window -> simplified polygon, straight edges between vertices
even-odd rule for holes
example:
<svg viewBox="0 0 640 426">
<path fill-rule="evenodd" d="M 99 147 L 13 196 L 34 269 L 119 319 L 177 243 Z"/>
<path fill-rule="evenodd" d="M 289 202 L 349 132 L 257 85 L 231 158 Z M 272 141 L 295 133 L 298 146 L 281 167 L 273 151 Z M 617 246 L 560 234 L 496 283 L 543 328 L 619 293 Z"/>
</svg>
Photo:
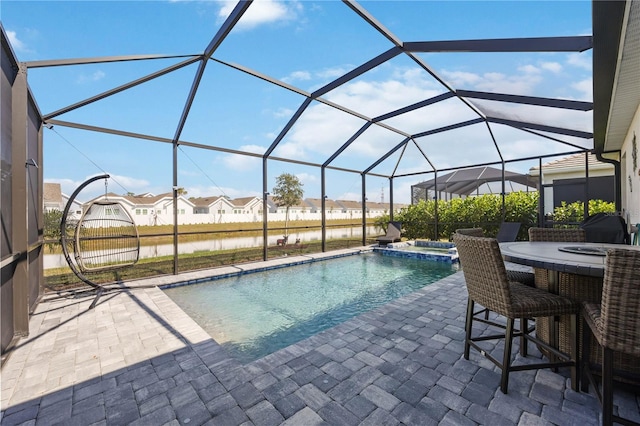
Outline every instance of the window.
<svg viewBox="0 0 640 426">
<path fill-rule="evenodd" d="M 225 214 L 225 210 L 219 209 L 218 212 L 218 214 Z"/>
<path fill-rule="evenodd" d="M 148 214 L 148 210 L 146 209 L 142 209 L 142 213 L 143 215 L 147 215 Z"/>
<path fill-rule="evenodd" d="M 180 214 L 185 214 L 185 209 L 180 209 Z"/>
<path fill-rule="evenodd" d="M 141 213 L 141 209 L 136 209 L 136 215 L 140 215 Z"/>
</svg>

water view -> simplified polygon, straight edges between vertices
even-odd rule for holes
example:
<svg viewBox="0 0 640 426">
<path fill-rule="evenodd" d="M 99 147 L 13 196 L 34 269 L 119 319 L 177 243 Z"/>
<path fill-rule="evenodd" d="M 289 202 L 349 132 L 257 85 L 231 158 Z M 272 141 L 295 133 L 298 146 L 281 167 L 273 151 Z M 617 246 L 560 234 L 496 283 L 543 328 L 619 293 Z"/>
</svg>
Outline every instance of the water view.
<svg viewBox="0 0 640 426">
<path fill-rule="evenodd" d="M 257 236 L 226 238 L 222 238 L 198 241 L 181 242 L 178 246 L 178 250 L 179 254 L 187 254 L 206 251 L 232 250 L 245 248 L 262 247 L 263 241 L 262 235 Z M 158 244 L 156 245 L 145 245 L 140 247 L 140 259 L 160 257 L 173 255 L 173 244 Z M 352 228 L 326 229 L 326 235 L 327 239 L 334 239 L 358 237 L 362 236 L 362 227 L 350 227 Z M 322 236 L 321 231 L 290 232 L 289 244 L 293 244 L 299 238 L 301 243 L 321 240 Z M 67 266 L 66 260 L 62 254 L 44 254 L 44 269 L 63 267 Z M 282 238 L 280 235 L 269 235 L 268 242 L 271 247 L 277 245 L 277 239 Z M 367 227 L 367 235 L 376 235 L 376 227 Z"/>
</svg>

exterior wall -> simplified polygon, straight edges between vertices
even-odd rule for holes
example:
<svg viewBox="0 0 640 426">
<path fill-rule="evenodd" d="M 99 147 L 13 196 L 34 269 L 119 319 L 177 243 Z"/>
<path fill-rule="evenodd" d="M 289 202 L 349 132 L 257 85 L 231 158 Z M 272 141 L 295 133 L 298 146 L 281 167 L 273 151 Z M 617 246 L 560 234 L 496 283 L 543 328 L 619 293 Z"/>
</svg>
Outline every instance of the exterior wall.
<svg viewBox="0 0 640 426">
<path fill-rule="evenodd" d="M 621 165 L 622 193 L 622 206 L 627 216 L 628 223 L 632 224 L 636 224 L 640 223 L 640 158 L 637 158 L 637 162 L 635 171 L 633 165 L 633 138 L 636 137 L 636 155 L 638 155 L 638 145 L 640 145 L 640 106 L 636 111 L 632 122 L 624 141 L 621 151 L 621 157 L 624 161 Z"/>
</svg>

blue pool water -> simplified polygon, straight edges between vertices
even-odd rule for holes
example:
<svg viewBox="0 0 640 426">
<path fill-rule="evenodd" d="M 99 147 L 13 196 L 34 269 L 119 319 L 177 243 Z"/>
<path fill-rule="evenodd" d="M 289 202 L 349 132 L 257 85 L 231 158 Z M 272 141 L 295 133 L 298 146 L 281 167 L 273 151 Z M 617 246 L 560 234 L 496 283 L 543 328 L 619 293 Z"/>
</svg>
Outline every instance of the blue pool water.
<svg viewBox="0 0 640 426">
<path fill-rule="evenodd" d="M 221 345 L 242 362 L 249 362 L 276 351 L 399 297 L 452 274 L 456 269 L 449 264 L 438 262 L 382 256 L 374 252 L 333 259 L 318 261 L 301 265 L 215 280 L 199 284 L 177 287 L 165 290 L 166 294 L 173 300 Z"/>
</svg>

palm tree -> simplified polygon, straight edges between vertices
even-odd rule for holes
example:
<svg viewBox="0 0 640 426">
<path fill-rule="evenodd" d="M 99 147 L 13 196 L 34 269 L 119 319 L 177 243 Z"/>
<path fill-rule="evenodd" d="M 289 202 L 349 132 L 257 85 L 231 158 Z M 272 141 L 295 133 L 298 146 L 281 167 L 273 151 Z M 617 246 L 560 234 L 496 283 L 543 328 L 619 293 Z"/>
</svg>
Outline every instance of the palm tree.
<svg viewBox="0 0 640 426">
<path fill-rule="evenodd" d="M 290 207 L 301 203 L 303 195 L 302 183 L 295 175 L 287 173 L 283 173 L 276 178 L 276 185 L 273 189 L 273 200 L 278 207 L 286 206 L 285 221 L 285 239 L 288 238 L 288 224 Z"/>
</svg>

